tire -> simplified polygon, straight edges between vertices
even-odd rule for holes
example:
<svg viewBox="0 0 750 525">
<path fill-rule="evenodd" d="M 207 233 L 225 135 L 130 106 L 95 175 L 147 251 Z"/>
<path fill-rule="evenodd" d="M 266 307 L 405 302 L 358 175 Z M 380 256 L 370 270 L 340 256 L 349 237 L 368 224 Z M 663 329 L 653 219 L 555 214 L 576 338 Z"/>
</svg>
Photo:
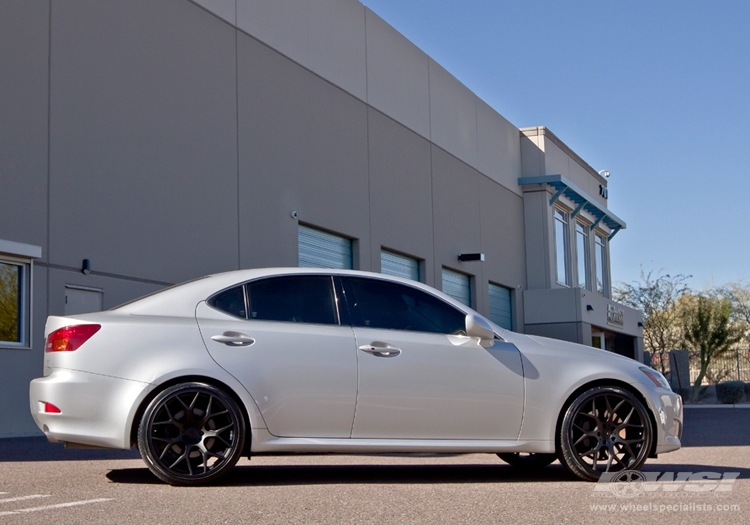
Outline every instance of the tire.
<svg viewBox="0 0 750 525">
<path fill-rule="evenodd" d="M 242 412 L 235 401 L 223 391 L 209 384 L 192 382 L 172 386 L 159 393 L 150 403 L 143 414 L 138 431 L 138 443 L 140 452 L 149 469 L 161 480 L 172 485 L 200 485 L 215 482 L 233 468 L 241 456 L 245 442 L 246 426 Z"/>
<path fill-rule="evenodd" d="M 554 453 L 498 453 L 497 455 L 504 461 L 514 467 L 524 470 L 535 470 L 543 468 L 554 462 L 557 458 Z"/>
<path fill-rule="evenodd" d="M 629 391 L 619 387 L 609 386 L 600 386 L 584 392 L 574 400 L 566 410 L 560 429 L 560 462 L 572 473 L 583 480 L 598 481 L 603 472 L 618 472 L 624 470 L 639 470 L 648 458 L 654 438 L 652 424 L 646 407 Z"/>
</svg>

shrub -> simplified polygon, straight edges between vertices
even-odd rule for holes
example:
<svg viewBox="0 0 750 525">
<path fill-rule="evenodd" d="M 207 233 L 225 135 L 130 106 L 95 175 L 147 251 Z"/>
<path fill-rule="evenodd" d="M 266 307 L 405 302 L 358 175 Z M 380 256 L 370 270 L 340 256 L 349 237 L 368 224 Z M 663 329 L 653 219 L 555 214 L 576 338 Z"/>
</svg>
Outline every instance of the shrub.
<svg viewBox="0 0 750 525">
<path fill-rule="evenodd" d="M 740 381 L 728 381 L 730 382 L 718 383 L 716 386 L 717 399 L 719 403 L 728 404 L 732 404 L 740 402 L 743 398 L 745 393 L 745 384 Z"/>
</svg>

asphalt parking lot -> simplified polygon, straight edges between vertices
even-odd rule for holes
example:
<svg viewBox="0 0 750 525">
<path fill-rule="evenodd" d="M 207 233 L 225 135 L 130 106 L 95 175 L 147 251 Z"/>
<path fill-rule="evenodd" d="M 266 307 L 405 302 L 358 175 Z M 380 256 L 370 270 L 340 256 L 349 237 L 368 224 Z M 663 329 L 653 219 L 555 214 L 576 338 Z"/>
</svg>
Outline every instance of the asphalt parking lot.
<svg viewBox="0 0 750 525">
<path fill-rule="evenodd" d="M 580 482 L 569 476 L 558 463 L 533 474 L 520 473 L 491 455 L 437 456 L 316 456 L 260 457 L 242 461 L 218 487 L 178 488 L 165 485 L 152 476 L 136 453 L 68 450 L 39 438 L 0 440 L 0 525 L 10 523 L 142 523 L 165 524 L 206 523 L 322 523 L 428 523 L 597 524 L 609 521 L 640 523 L 704 523 L 717 519 L 723 524 L 746 524 L 750 519 L 750 409 L 686 409 L 685 448 L 649 461 L 643 471 L 645 482 L 633 484 Z"/>
</svg>

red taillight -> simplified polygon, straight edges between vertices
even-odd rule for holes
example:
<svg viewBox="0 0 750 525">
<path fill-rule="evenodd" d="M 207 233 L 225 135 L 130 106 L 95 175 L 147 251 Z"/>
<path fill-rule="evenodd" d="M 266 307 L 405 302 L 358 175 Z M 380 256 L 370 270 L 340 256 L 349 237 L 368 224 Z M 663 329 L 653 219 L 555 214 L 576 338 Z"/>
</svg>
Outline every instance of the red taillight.
<svg viewBox="0 0 750 525">
<path fill-rule="evenodd" d="M 42 408 L 44 413 L 52 413 L 57 414 L 61 413 L 61 410 L 56 406 L 48 402 L 43 402 L 43 404 Z"/>
<path fill-rule="evenodd" d="M 101 325 L 97 324 L 85 324 L 65 327 L 54 331 L 48 336 L 44 352 L 75 351 L 91 337 L 100 330 Z"/>
</svg>

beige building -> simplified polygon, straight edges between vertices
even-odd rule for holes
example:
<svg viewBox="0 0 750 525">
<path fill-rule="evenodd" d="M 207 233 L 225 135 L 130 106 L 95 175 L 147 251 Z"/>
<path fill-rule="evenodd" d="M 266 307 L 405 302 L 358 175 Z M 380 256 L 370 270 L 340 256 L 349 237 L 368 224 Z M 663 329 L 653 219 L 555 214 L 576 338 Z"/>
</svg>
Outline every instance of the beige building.
<svg viewBox="0 0 750 525">
<path fill-rule="evenodd" d="M 571 340 L 638 358 L 642 356 L 641 313 L 610 301 L 609 243 L 625 223 L 607 209 L 607 181 L 545 127 L 518 129 L 358 0 L 127 0 L 26 0 L 0 3 L 0 394 L 0 437 L 37 434 L 28 409 L 28 382 L 42 373 L 45 316 L 106 309 L 133 298 L 200 275 L 241 268 L 302 265 L 347 267 L 408 276 L 448 292 L 503 326 L 519 331 Z"/>
</svg>

